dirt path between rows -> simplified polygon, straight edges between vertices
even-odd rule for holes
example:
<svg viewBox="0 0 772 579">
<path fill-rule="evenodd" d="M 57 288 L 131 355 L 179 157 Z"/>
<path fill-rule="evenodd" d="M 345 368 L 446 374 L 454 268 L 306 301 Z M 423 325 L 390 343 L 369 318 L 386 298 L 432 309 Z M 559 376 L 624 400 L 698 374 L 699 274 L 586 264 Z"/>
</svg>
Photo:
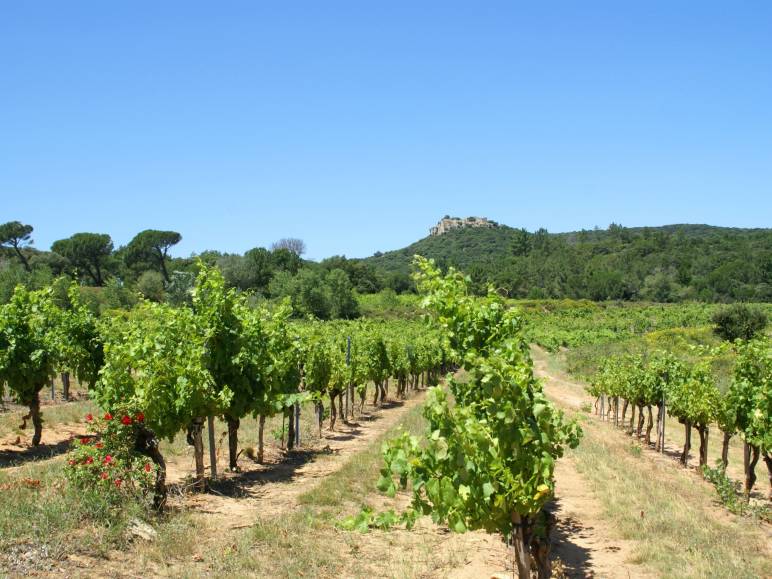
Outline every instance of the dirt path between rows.
<svg viewBox="0 0 772 579">
<path fill-rule="evenodd" d="M 404 401 L 387 403 L 385 407 L 374 410 L 359 417 L 350 424 L 337 424 L 334 432 L 325 429 L 321 439 L 315 439 L 308 445 L 303 445 L 299 450 L 284 456 L 277 452 L 266 454 L 265 464 L 259 465 L 248 459 L 239 461 L 243 472 L 233 474 L 227 473 L 207 494 L 186 495 L 183 501 L 185 507 L 205 513 L 209 517 L 221 517 L 225 528 L 239 528 L 252 525 L 258 516 L 271 517 L 290 512 L 298 506 L 298 497 L 315 487 L 326 476 L 340 469 L 351 456 L 363 450 L 379 437 L 397 424 L 408 411 L 423 402 L 425 391 L 419 391 Z M 179 480 L 182 475 L 173 464 L 170 473 L 170 481 Z"/>
<path fill-rule="evenodd" d="M 568 455 L 558 460 L 555 472 L 556 486 L 555 513 L 557 524 L 554 532 L 552 553 L 556 572 L 560 570 L 568 577 L 605 577 L 612 578 L 647 577 L 651 575 L 640 566 L 629 562 L 635 546 L 634 542 L 617 538 L 604 517 L 602 507 L 586 480 L 577 470 L 574 460 Z M 587 401 L 580 386 L 550 371 L 547 354 L 538 348 L 533 348 L 534 374 L 544 380 L 545 391 L 549 397 L 561 406 L 577 410 Z"/>
<path fill-rule="evenodd" d="M 56 458 L 69 450 L 72 441 L 77 438 L 88 434 L 85 425 L 79 424 L 58 424 L 51 426 L 44 424 L 40 445 L 36 447 L 31 444 L 32 428 L 30 424 L 25 433 L 17 435 L 10 434 L 0 438 L 0 470 L 6 474 L 16 471 L 29 462 Z"/>
</svg>

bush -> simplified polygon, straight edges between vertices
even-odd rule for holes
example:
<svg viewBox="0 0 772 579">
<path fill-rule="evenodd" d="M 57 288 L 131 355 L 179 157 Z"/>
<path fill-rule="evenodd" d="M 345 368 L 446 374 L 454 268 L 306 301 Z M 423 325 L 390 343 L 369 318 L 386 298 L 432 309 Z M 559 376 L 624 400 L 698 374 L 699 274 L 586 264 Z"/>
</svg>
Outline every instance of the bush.
<svg viewBox="0 0 772 579">
<path fill-rule="evenodd" d="M 89 431 L 94 435 L 83 437 L 73 443 L 73 447 L 69 453 L 65 473 L 69 482 L 76 488 L 91 496 L 97 496 L 107 505 L 117 505 L 129 499 L 150 505 L 156 474 L 156 466 L 145 456 L 134 450 L 137 426 L 145 421 L 142 413 L 131 413 L 127 411 L 119 411 L 114 416 L 109 412 L 100 418 L 90 414 L 85 417 L 89 425 Z"/>
<path fill-rule="evenodd" d="M 712 319 L 714 326 L 714 333 L 723 339 L 732 342 L 737 339 L 750 340 L 756 335 L 763 331 L 767 324 L 767 318 L 764 312 L 760 308 L 751 306 L 744 304 L 734 304 L 715 313 Z"/>
<path fill-rule="evenodd" d="M 148 270 L 143 273 L 139 278 L 136 285 L 136 288 L 146 299 L 157 302 L 162 302 L 164 298 L 164 281 L 163 277 L 159 272 Z"/>
</svg>

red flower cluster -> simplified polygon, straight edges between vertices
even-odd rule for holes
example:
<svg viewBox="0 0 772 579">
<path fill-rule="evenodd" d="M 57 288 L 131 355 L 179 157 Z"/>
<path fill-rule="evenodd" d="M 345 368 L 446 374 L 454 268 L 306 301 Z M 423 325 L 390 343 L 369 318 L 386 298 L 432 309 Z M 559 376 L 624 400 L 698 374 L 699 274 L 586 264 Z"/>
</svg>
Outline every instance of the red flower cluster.
<svg viewBox="0 0 772 579">
<path fill-rule="evenodd" d="M 136 415 L 136 421 L 139 422 L 144 422 L 145 418 L 144 413 L 140 412 Z"/>
<path fill-rule="evenodd" d="M 85 460 L 85 464 L 92 464 L 94 460 L 92 456 L 88 456 Z"/>
<path fill-rule="evenodd" d="M 122 483 L 122 480 L 120 479 L 116 479 L 114 482 L 117 488 L 120 488 Z"/>
<path fill-rule="evenodd" d="M 86 421 L 91 422 L 93 421 L 93 415 L 90 413 L 88 413 L 85 418 L 86 418 Z"/>
<path fill-rule="evenodd" d="M 111 413 L 110 412 L 106 412 L 104 416 L 104 420 L 109 421 L 110 419 L 111 421 L 113 417 Z"/>
<path fill-rule="evenodd" d="M 103 480 L 106 480 L 108 477 L 109 476 L 108 473 L 103 471 L 100 476 Z"/>
<path fill-rule="evenodd" d="M 89 444 L 91 440 L 90 437 L 81 437 L 80 439 L 80 443 L 83 445 L 85 445 Z"/>
<path fill-rule="evenodd" d="M 106 455 L 104 459 L 104 464 L 108 465 L 112 463 L 113 459 L 111 455 Z"/>
<path fill-rule="evenodd" d="M 122 424 L 127 426 L 132 424 L 132 420 L 129 416 L 125 415 L 124 415 L 121 420 L 121 422 Z"/>
<path fill-rule="evenodd" d="M 150 463 L 146 463 L 144 467 L 145 472 L 149 472 L 148 473 L 151 471 L 151 467 Z"/>
</svg>

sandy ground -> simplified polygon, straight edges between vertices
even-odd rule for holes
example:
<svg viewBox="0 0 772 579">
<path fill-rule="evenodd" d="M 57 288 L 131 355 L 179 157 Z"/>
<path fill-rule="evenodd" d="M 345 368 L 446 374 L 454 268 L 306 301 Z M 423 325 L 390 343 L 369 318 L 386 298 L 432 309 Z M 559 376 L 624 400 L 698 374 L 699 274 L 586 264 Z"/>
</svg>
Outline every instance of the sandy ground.
<svg viewBox="0 0 772 579">
<path fill-rule="evenodd" d="M 391 403 L 380 409 L 371 409 L 351 424 L 339 424 L 334 433 L 326 429 L 322 438 L 312 440 L 298 451 L 288 454 L 267 445 L 265 464 L 259 465 L 244 456 L 239 461 L 241 472 L 223 474 L 207 494 L 193 494 L 180 492 L 192 470 L 192 457 L 184 455 L 171 458 L 169 462 L 169 481 L 172 487 L 171 508 L 184 508 L 207 521 L 206 527 L 233 530 L 251 526 L 258 517 L 279 516 L 295 509 L 302 494 L 314 488 L 325 477 L 343 467 L 350 457 L 361 451 L 397 423 L 409 410 L 422 403 L 424 395 L 420 392 L 403 402 Z M 556 518 L 552 552 L 555 577 L 649 577 L 643 568 L 630 562 L 634 542 L 614 538 L 615 534 L 604 519 L 601 504 L 569 456 L 558 460 L 556 471 L 556 497 L 550 507 Z M 499 537 L 478 532 L 455 535 L 424 520 L 413 532 L 431 534 L 443 549 L 452 549 L 460 555 L 455 569 L 444 569 L 432 576 L 465 579 L 512 576 L 512 555 Z M 45 425 L 42 447 L 32 450 L 26 437 L 6 437 L 0 440 L 0 465 L 7 472 L 13 463 L 30 458 L 42 459 L 64 452 L 72 438 L 84 434 L 85 425 Z M 546 393 L 560 406 L 576 410 L 589 401 L 582 386 L 560 372 L 550 371 L 548 354 L 534 347 L 534 372 L 544 380 Z M 74 574 L 88 573 L 99 575 L 130 576 L 131 553 L 112 552 L 106 560 L 76 556 L 63 568 Z M 201 537 L 200 549 L 204 550 L 222 541 L 221 534 Z M 669 456 L 651 452 L 653 460 L 674 460 Z M 225 458 L 221 455 L 219 465 L 222 473 Z M 374 545 L 381 540 L 373 536 Z M 672 445 L 674 455 L 679 449 Z"/>
</svg>

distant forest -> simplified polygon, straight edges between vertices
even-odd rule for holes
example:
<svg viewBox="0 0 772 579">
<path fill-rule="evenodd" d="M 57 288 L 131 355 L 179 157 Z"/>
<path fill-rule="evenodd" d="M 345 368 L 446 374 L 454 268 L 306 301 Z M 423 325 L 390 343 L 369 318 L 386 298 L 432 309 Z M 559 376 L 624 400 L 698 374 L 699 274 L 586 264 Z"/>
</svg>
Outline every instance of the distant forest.
<svg viewBox="0 0 772 579">
<path fill-rule="evenodd" d="M 318 262 L 303 259 L 304 243 L 297 239 L 280 239 L 269 248 L 257 247 L 239 255 L 210 250 L 188 258 L 173 258 L 168 254 L 183 236 L 175 231 L 144 230 L 125 246 L 115 248 L 109 234 L 84 232 L 56 241 L 48 252 L 33 247 L 33 226 L 14 221 L 0 225 L 0 303 L 7 302 L 17 284 L 42 288 L 61 276 L 78 281 L 95 309 L 130 307 L 142 296 L 150 300 L 180 303 L 189 299 L 198 260 L 219 266 L 230 286 L 253 293 L 257 299 L 290 298 L 298 316 L 312 314 L 322 319 L 355 317 L 360 314 L 356 294 L 370 294 L 385 290 L 402 293 L 415 291 L 409 273 L 413 254 L 434 258 L 442 268 L 453 266 L 471 276 L 475 292 L 484 293 L 490 283 L 513 298 L 584 298 L 594 300 L 641 300 L 659 302 L 687 301 L 724 302 L 743 301 L 772 302 L 772 229 L 741 229 L 694 225 L 677 225 L 647 228 L 627 228 L 614 224 L 603 230 L 553 234 L 543 229 L 533 232 L 507 227 L 459 229 L 421 240 L 405 248 L 358 260 L 336 255 Z"/>
<path fill-rule="evenodd" d="M 374 267 L 384 279 L 400 279 L 408 273 L 411 256 L 417 253 L 435 259 L 442 267 L 453 266 L 469 274 L 480 292 L 490 283 L 514 298 L 584 298 L 594 300 L 639 300 L 665 302 L 696 300 L 708 302 L 772 301 L 772 229 L 746 229 L 715 227 L 704 225 L 673 225 L 660 227 L 626 228 L 613 223 L 606 229 L 552 234 L 543 229 L 534 232 L 502 226 L 495 228 L 470 228 L 454 230 L 440 236 L 427 237 L 401 250 L 378 254 L 363 261 Z"/>
</svg>

